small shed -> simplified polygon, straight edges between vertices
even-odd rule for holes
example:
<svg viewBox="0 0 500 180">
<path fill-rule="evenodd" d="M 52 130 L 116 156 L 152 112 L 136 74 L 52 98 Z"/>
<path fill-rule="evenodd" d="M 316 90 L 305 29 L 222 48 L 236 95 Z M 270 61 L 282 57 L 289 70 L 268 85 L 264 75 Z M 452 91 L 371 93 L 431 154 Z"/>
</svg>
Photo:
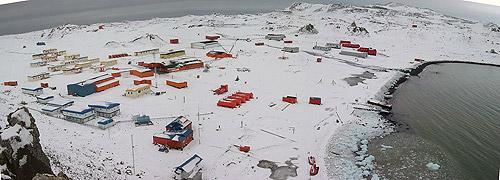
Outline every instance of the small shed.
<svg viewBox="0 0 500 180">
<path fill-rule="evenodd" d="M 353 56 L 357 57 L 366 58 L 368 54 L 367 52 L 363 52 L 351 51 L 340 51 L 340 53 L 338 54 L 344 55 Z"/>
<path fill-rule="evenodd" d="M 161 52 L 159 50 L 159 48 L 154 49 L 146 50 L 135 52 L 134 53 L 135 56 L 141 56 L 153 54 Z"/>
<path fill-rule="evenodd" d="M 208 40 L 210 41 L 205 41 L 195 42 L 191 43 L 191 48 L 196 49 L 206 49 L 220 46 L 220 43 L 218 41 L 212 40 Z"/>
<path fill-rule="evenodd" d="M 287 97 L 283 97 L 282 100 L 282 101 L 287 102 L 293 104 L 297 103 L 297 97 L 293 96 L 285 96 Z"/>
<path fill-rule="evenodd" d="M 285 38 L 287 37 L 283 34 L 267 34 L 265 37 L 265 39 L 272 40 L 280 41 L 284 39 Z"/>
<path fill-rule="evenodd" d="M 37 102 L 43 104 L 45 104 L 50 101 L 54 100 L 54 96 L 50 95 L 38 95 L 40 96 L 36 96 Z"/>
<path fill-rule="evenodd" d="M 21 88 L 22 92 L 22 93 L 35 96 L 39 96 L 39 95 L 43 94 L 43 88 L 39 87 L 35 88 Z"/>
<path fill-rule="evenodd" d="M 265 44 L 262 42 L 257 42 L 256 41 L 255 46 L 263 46 Z"/>
<path fill-rule="evenodd" d="M 166 53 L 160 54 L 160 58 L 163 59 L 167 59 L 180 56 L 187 54 L 185 52 L 185 50 L 176 50 L 178 51 L 173 51 Z"/>
<path fill-rule="evenodd" d="M 88 107 L 92 108 L 96 111 L 96 115 L 101 117 L 110 118 L 115 116 L 120 113 L 120 103 L 106 102 L 98 102 L 90 104 L 89 103 Z"/>
<path fill-rule="evenodd" d="M 171 39 L 170 40 L 170 44 L 178 44 L 179 43 L 179 39 L 175 38 Z"/>
<path fill-rule="evenodd" d="M 285 47 L 284 46 L 283 51 L 293 53 L 298 53 L 299 51 L 299 47 Z"/>
<path fill-rule="evenodd" d="M 351 44 L 351 41 L 342 40 L 341 39 L 340 44 Z"/>
<path fill-rule="evenodd" d="M 152 85 L 146 84 L 140 84 L 142 85 L 138 85 L 132 88 L 131 88 L 124 90 L 126 91 L 125 96 L 128 97 L 136 98 L 141 96 L 152 91 L 150 87 Z"/>
<path fill-rule="evenodd" d="M 72 106 L 65 108 L 61 111 L 64 116 L 65 119 L 71 121 L 79 123 L 84 123 L 89 121 L 95 118 L 96 116 L 95 110 L 93 108 L 76 106 Z"/>
<path fill-rule="evenodd" d="M 4 86 L 17 86 L 18 85 L 17 81 L 6 81 L 8 82 L 4 82 Z"/>
<path fill-rule="evenodd" d="M 181 89 L 179 88 L 183 88 L 187 87 L 187 83 L 186 81 L 172 80 L 167 79 L 166 82 L 167 85 L 175 87 Z"/>
<path fill-rule="evenodd" d="M 316 46 L 318 45 L 314 46 L 313 47 L 314 50 L 329 51 L 331 50 L 331 47 L 325 46 Z"/>
<path fill-rule="evenodd" d="M 110 118 L 104 118 L 100 117 L 102 118 L 97 122 L 99 128 L 102 129 L 106 129 L 116 124 L 117 122 Z"/>
<path fill-rule="evenodd" d="M 192 174 L 196 174 L 200 169 L 200 164 L 203 159 L 199 156 L 196 154 L 193 155 L 193 156 L 179 166 L 174 168 L 175 179 L 180 180 L 189 178 Z"/>
<path fill-rule="evenodd" d="M 329 47 L 337 49 L 341 49 L 341 45 L 338 43 L 326 43 L 326 46 Z"/>
<path fill-rule="evenodd" d="M 144 124 L 150 124 L 152 125 L 150 117 L 146 115 L 134 115 L 132 118 L 132 119 L 135 123 L 139 125 Z"/>
<path fill-rule="evenodd" d="M 220 38 L 220 36 L 216 35 L 208 35 L 204 38 L 211 40 L 216 40 Z"/>
<path fill-rule="evenodd" d="M 50 74 L 48 73 L 41 73 L 41 74 L 30 76 L 26 76 L 28 77 L 28 81 L 31 82 L 40 80 L 45 79 L 50 77 Z"/>
<path fill-rule="evenodd" d="M 312 104 L 321 105 L 321 98 L 317 97 L 310 97 L 309 102 L 309 104 Z"/>
<path fill-rule="evenodd" d="M 152 81 L 150 80 L 143 79 L 141 80 L 134 80 L 134 85 L 147 84 L 151 85 L 152 83 Z"/>
<path fill-rule="evenodd" d="M 216 58 L 221 58 L 232 57 L 232 54 L 224 53 L 226 52 L 216 51 L 210 51 L 205 55 L 208 57 L 212 57 L 218 59 Z"/>
<path fill-rule="evenodd" d="M 154 71 L 153 71 L 149 69 L 140 69 L 136 70 L 130 70 L 130 74 L 133 75 L 143 78 L 146 77 L 154 76 Z"/>
</svg>

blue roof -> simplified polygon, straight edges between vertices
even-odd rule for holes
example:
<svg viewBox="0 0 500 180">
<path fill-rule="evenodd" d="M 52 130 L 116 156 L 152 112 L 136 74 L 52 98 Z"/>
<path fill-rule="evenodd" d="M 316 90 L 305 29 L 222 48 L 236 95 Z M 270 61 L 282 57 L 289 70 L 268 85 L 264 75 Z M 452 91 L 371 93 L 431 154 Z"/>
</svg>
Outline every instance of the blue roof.
<svg viewBox="0 0 500 180">
<path fill-rule="evenodd" d="M 110 109 L 112 108 L 120 105 L 120 103 L 107 103 L 105 104 L 89 104 L 88 106 L 93 108 L 97 108 Z"/>
<path fill-rule="evenodd" d="M 108 118 L 108 119 L 100 121 L 97 123 L 100 124 L 105 125 L 110 123 L 113 122 L 113 119 Z"/>
<path fill-rule="evenodd" d="M 93 108 L 89 108 L 83 109 L 80 111 L 76 111 L 71 109 L 65 108 L 67 109 L 63 109 L 62 111 L 67 112 L 79 114 L 84 114 L 86 113 L 94 110 Z"/>
<path fill-rule="evenodd" d="M 166 131 L 160 136 L 156 136 L 156 137 L 170 140 L 179 142 L 184 141 L 187 137 L 193 133 L 193 130 L 189 129 L 184 129 L 186 130 L 172 130 Z M 175 141 L 174 139 L 177 135 L 178 137 Z"/>
<path fill-rule="evenodd" d="M 23 90 L 36 91 L 44 89 L 40 87 L 39 87 L 37 88 L 20 88 Z"/>
<path fill-rule="evenodd" d="M 52 98 L 54 98 L 54 96 L 47 96 L 41 97 L 43 96 L 37 96 L 36 98 L 40 100 L 46 100 Z"/>
</svg>

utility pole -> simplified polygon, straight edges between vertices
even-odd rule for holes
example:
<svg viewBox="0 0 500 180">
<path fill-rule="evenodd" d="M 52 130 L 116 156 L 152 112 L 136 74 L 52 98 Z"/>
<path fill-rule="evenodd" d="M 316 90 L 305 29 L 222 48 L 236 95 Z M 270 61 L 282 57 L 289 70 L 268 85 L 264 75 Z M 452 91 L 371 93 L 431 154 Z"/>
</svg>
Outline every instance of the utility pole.
<svg viewBox="0 0 500 180">
<path fill-rule="evenodd" d="M 132 149 L 132 153 L 133 167 L 133 173 L 135 176 L 135 162 L 134 151 L 133 136 L 131 133 L 131 139 Z"/>
</svg>

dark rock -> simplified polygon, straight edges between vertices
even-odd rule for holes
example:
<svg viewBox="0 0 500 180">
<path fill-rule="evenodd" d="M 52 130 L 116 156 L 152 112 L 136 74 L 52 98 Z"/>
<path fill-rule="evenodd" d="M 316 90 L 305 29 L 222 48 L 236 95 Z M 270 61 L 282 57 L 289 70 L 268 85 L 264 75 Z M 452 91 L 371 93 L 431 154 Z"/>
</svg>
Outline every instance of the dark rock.
<svg viewBox="0 0 500 180">
<path fill-rule="evenodd" d="M 1 148 L 0 157 L 0 166 L 7 166 L 1 173 L 15 179 L 31 179 L 38 173 L 53 174 L 48 157 L 44 153 L 40 144 L 39 132 L 35 123 L 35 120 L 29 112 L 27 108 L 23 107 L 18 109 L 14 112 L 9 114 L 7 118 L 8 125 L 0 135 L 0 144 Z"/>
</svg>

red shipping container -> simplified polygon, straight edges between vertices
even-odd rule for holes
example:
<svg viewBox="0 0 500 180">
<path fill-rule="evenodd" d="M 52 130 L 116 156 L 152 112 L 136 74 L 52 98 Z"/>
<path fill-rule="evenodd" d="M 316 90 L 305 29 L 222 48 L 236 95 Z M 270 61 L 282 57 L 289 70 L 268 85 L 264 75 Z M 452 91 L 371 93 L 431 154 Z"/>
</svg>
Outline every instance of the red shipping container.
<svg viewBox="0 0 500 180">
<path fill-rule="evenodd" d="M 236 102 L 224 100 L 219 100 L 217 104 L 217 106 L 220 106 L 232 108 L 236 108 L 237 104 L 236 106 Z"/>
<path fill-rule="evenodd" d="M 340 44 L 351 44 L 351 41 L 346 41 L 342 40 L 341 39 Z"/>
<path fill-rule="evenodd" d="M 369 48 L 360 48 L 356 51 L 367 52 L 369 51 Z"/>
<path fill-rule="evenodd" d="M 310 97 L 309 102 L 309 104 L 312 104 L 321 105 L 321 98 L 317 97 Z"/>
<path fill-rule="evenodd" d="M 376 55 L 377 54 L 377 50 L 375 49 L 370 49 L 368 52 L 369 55 Z"/>
<path fill-rule="evenodd" d="M 289 41 L 284 41 L 284 43 L 293 43 L 293 41 L 287 40 Z"/>
<path fill-rule="evenodd" d="M 242 100 L 240 101 L 243 103 L 247 102 L 246 101 L 246 98 L 240 96 L 232 95 L 227 98 Z"/>
<path fill-rule="evenodd" d="M 358 44 L 351 44 L 351 47 L 354 48 L 359 48 L 361 46 Z"/>
<path fill-rule="evenodd" d="M 179 42 L 179 40 L 177 39 L 170 39 L 170 43 L 173 44 L 178 44 Z"/>
<path fill-rule="evenodd" d="M 224 100 L 234 102 L 235 102 L 237 106 L 240 106 L 242 103 L 240 99 L 234 99 L 229 97 L 227 98 L 222 99 Z"/>
<path fill-rule="evenodd" d="M 49 87 L 48 83 L 41 83 L 41 87 L 44 88 L 48 88 Z"/>
<path fill-rule="evenodd" d="M 413 28 L 417 28 L 417 25 L 412 25 Z"/>
<path fill-rule="evenodd" d="M 243 94 L 247 95 L 250 99 L 253 99 L 253 93 L 237 92 L 234 94 Z"/>
<path fill-rule="evenodd" d="M 282 101 L 287 102 L 293 104 L 297 103 L 297 97 L 289 96 L 285 96 L 287 97 L 283 97 L 282 100 Z"/>
<path fill-rule="evenodd" d="M 341 47 L 351 47 L 352 45 L 353 44 L 346 43 L 341 45 L 343 46 Z"/>
<path fill-rule="evenodd" d="M 265 44 L 261 42 L 262 43 L 255 43 L 256 46 L 261 46 Z"/>
<path fill-rule="evenodd" d="M 121 75 L 121 73 L 119 72 L 115 73 L 111 73 L 112 76 L 115 77 L 120 77 Z"/>
<path fill-rule="evenodd" d="M 219 39 L 221 37 L 219 36 L 206 36 L 206 39 L 215 40 Z"/>
<path fill-rule="evenodd" d="M 12 81 L 8 82 L 4 82 L 4 86 L 17 86 L 18 85 L 17 81 Z"/>
<path fill-rule="evenodd" d="M 322 62 L 322 59 L 321 58 L 317 58 L 317 62 Z"/>
</svg>

